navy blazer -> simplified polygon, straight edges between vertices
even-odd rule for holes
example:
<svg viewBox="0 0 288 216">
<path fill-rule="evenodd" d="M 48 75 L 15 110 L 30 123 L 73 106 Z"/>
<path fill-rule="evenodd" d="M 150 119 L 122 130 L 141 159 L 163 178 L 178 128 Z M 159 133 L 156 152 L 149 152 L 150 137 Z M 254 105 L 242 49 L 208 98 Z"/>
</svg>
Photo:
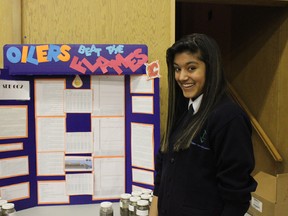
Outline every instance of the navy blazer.
<svg viewBox="0 0 288 216">
<path fill-rule="evenodd" d="M 250 174 L 254 168 L 255 163 L 251 138 L 251 123 L 245 112 L 233 101 L 226 95 L 212 111 L 206 121 L 202 129 L 195 138 L 188 149 L 176 152 L 171 149 L 168 153 L 163 153 L 159 151 L 156 161 L 156 173 L 154 195 L 158 196 L 158 216 L 243 216 L 247 211 L 251 197 L 250 193 L 256 189 L 257 184 Z"/>
</svg>

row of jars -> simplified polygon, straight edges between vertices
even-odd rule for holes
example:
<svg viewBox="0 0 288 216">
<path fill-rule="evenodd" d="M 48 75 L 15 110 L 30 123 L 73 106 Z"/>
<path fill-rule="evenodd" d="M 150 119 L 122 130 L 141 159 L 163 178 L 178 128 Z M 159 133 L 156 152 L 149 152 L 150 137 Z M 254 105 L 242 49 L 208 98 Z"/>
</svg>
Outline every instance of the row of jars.
<svg viewBox="0 0 288 216">
<path fill-rule="evenodd" d="M 149 215 L 149 211 L 150 205 L 152 201 L 152 190 L 148 189 L 144 189 L 141 191 L 133 191 L 131 194 L 127 193 L 121 194 L 120 199 L 119 205 L 120 209 L 120 215 L 123 216 L 147 216 Z M 105 202 L 107 201 L 100 203 L 100 216 L 113 216 L 113 210 L 112 203 L 110 202 Z"/>
<path fill-rule="evenodd" d="M 8 203 L 7 200 L 2 200 L 0 197 L 0 216 L 15 216 L 16 214 L 15 206 L 14 203 Z"/>
<path fill-rule="evenodd" d="M 120 215 L 123 216 L 147 216 L 149 215 L 149 211 L 152 200 L 152 190 L 148 189 L 144 189 L 141 191 L 133 191 L 131 194 L 127 193 L 122 194 L 121 193 L 119 207 L 120 205 Z"/>
</svg>

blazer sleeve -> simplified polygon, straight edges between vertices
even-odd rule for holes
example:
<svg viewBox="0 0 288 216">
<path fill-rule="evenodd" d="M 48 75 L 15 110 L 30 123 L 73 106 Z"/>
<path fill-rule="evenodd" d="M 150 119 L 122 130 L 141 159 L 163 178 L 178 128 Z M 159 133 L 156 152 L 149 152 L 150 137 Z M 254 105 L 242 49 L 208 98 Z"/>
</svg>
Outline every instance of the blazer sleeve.
<svg viewBox="0 0 288 216">
<path fill-rule="evenodd" d="M 257 182 L 252 178 L 251 173 L 253 170 L 255 165 L 251 135 L 251 124 L 247 116 L 243 114 L 238 114 L 221 126 L 221 128 L 214 133 L 214 147 L 216 163 L 216 168 L 217 186 L 222 198 L 224 201 L 224 209 L 221 216 L 243 216 L 249 208 L 249 204 L 251 197 L 251 192 L 256 190 Z"/>
<path fill-rule="evenodd" d="M 163 158 L 163 153 L 159 150 L 157 154 L 156 159 L 155 169 L 156 175 L 154 181 L 154 188 L 153 195 L 158 196 L 159 192 L 160 185 L 161 181 L 162 170 Z"/>
</svg>

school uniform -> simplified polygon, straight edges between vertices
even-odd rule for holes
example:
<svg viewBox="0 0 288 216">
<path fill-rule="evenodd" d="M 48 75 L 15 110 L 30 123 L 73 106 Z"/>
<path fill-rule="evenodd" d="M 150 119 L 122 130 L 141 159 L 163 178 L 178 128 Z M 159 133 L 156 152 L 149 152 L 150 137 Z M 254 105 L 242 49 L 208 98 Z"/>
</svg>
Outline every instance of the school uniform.
<svg viewBox="0 0 288 216">
<path fill-rule="evenodd" d="M 257 184 L 250 174 L 254 168 L 254 163 L 253 149 L 251 141 L 251 124 L 247 116 L 237 104 L 231 100 L 228 96 L 224 96 L 220 102 L 215 107 L 207 119 L 202 129 L 193 140 L 189 148 L 185 150 L 181 150 L 177 152 L 173 151 L 173 142 L 168 153 L 158 153 L 156 161 L 156 173 L 154 195 L 158 196 L 158 216 L 243 216 L 246 212 L 249 206 L 249 202 L 251 197 L 250 193 L 256 189 Z M 173 131 L 170 139 L 173 140 Z"/>
</svg>

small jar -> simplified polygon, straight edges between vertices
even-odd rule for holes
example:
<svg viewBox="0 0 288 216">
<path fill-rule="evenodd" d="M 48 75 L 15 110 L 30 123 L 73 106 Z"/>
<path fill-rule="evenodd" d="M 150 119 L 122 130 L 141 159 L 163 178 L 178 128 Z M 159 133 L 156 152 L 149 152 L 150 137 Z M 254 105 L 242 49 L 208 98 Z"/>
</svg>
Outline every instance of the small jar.
<svg viewBox="0 0 288 216">
<path fill-rule="evenodd" d="M 120 210 L 120 215 L 123 216 L 129 216 L 129 200 L 131 196 L 131 194 L 125 193 L 123 194 L 121 194 L 120 199 L 120 204 L 119 202 Z"/>
<path fill-rule="evenodd" d="M 140 199 L 140 198 L 139 196 L 135 197 L 134 196 L 130 197 L 129 212 L 129 216 L 136 216 L 136 211 L 137 201 L 141 200 Z"/>
<path fill-rule="evenodd" d="M 7 200 L 0 200 L 0 216 L 2 216 L 2 205 L 7 203 Z"/>
<path fill-rule="evenodd" d="M 104 201 L 106 202 L 101 202 L 100 207 L 100 216 L 113 216 L 113 211 L 112 202 L 108 202 Z"/>
<path fill-rule="evenodd" d="M 148 202 L 149 209 L 150 209 L 151 201 L 150 201 L 152 196 L 149 194 L 143 194 L 139 197 L 141 197 L 141 200 L 147 200 Z"/>
<path fill-rule="evenodd" d="M 16 214 L 15 205 L 12 203 L 5 203 L 7 204 L 3 204 L 2 207 L 2 215 L 5 216 L 15 216 Z"/>
<path fill-rule="evenodd" d="M 146 200 L 139 200 L 138 202 L 137 200 L 136 212 L 136 216 L 148 216 L 149 214 L 149 202 Z"/>
</svg>

